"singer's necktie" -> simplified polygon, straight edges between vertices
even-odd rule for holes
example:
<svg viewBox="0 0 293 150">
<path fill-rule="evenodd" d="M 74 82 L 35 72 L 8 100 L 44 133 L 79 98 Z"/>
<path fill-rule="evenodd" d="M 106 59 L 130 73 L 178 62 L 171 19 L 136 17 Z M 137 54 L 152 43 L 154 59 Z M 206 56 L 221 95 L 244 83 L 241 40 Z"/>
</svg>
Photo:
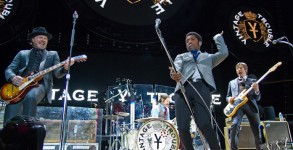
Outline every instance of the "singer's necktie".
<svg viewBox="0 0 293 150">
<path fill-rule="evenodd" d="M 191 52 L 193 56 L 195 61 L 197 61 L 198 57 L 200 53 L 200 51 L 198 50 L 191 50 Z"/>
</svg>

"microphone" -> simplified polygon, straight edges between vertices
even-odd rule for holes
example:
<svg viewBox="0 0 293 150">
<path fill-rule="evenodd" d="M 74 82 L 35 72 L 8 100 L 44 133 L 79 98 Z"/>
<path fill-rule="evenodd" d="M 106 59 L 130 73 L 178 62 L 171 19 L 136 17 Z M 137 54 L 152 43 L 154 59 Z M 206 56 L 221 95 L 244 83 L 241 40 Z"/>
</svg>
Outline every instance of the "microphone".
<svg viewBox="0 0 293 150">
<path fill-rule="evenodd" d="M 129 88 L 128 83 L 126 84 L 127 92 L 127 96 L 130 97 L 131 95 Z"/>
<path fill-rule="evenodd" d="M 272 41 L 272 44 L 275 44 L 281 41 L 286 38 L 286 36 L 282 36 L 284 37 L 281 37 L 277 39 Z"/>
<path fill-rule="evenodd" d="M 158 28 L 160 23 L 161 23 L 161 21 L 158 17 L 155 21 L 155 27 Z"/>
<path fill-rule="evenodd" d="M 78 15 L 76 10 L 73 15 L 73 18 L 76 19 L 78 18 Z"/>
</svg>

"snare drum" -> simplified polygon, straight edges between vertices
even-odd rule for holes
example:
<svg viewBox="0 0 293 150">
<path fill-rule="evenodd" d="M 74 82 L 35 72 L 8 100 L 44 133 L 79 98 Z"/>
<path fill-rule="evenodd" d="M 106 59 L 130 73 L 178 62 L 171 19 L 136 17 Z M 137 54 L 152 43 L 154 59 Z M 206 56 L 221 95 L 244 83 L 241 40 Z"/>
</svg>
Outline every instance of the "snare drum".
<svg viewBox="0 0 293 150">
<path fill-rule="evenodd" d="M 137 141 L 137 146 L 138 150 L 148 149 L 165 150 L 165 149 L 172 150 L 178 150 L 179 146 L 179 137 L 177 131 L 172 124 L 166 121 L 162 120 L 150 120 L 142 125 L 139 130 L 138 132 Z"/>
</svg>

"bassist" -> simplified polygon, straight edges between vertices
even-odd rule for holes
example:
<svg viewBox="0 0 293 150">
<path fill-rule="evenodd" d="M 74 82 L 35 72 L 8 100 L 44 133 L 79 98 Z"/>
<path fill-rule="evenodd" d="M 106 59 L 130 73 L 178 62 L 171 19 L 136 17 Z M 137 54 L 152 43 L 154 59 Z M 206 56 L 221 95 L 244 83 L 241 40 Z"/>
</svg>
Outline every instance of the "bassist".
<svg viewBox="0 0 293 150">
<path fill-rule="evenodd" d="M 259 112 L 257 104 L 257 101 L 259 101 L 261 96 L 257 82 L 256 84 L 256 79 L 250 78 L 247 75 L 248 71 L 248 67 L 246 63 L 240 62 L 236 64 L 236 72 L 238 76 L 237 78 L 230 81 L 228 86 L 228 90 L 226 99 L 228 103 L 232 103 L 234 102 L 234 98 L 238 96 L 242 91 L 251 87 L 253 87 L 253 90 L 252 90 L 246 95 L 249 101 L 239 108 L 233 116 L 232 119 L 232 123 L 230 131 L 230 139 L 231 143 L 230 148 L 232 150 L 238 150 L 238 134 L 240 130 L 240 126 L 242 119 L 243 115 L 246 115 L 248 119 L 254 136 L 256 148 L 258 150 L 260 150 L 261 138 L 260 130 L 259 125 L 260 125 Z"/>
<path fill-rule="evenodd" d="M 27 76 L 31 74 L 35 71 L 39 71 L 50 67 L 60 63 L 59 54 L 55 51 L 48 51 L 46 50 L 48 42 L 52 37 L 52 35 L 46 31 L 45 27 L 35 27 L 32 32 L 28 34 L 28 38 L 32 45 L 32 49 L 28 50 L 22 50 L 18 53 L 10 64 L 5 71 L 5 76 L 6 80 L 14 85 L 19 86 L 24 83 L 24 76 Z M 4 117 L 4 125 L 12 118 L 16 116 L 23 115 L 34 117 L 36 116 L 37 106 L 40 101 L 45 98 L 51 103 L 51 93 L 53 82 L 53 77 L 60 78 L 64 77 L 67 72 L 68 66 L 69 61 L 67 61 L 64 66 L 57 69 L 43 76 L 39 83 L 32 87 L 26 94 L 21 101 L 15 104 L 8 104 L 6 107 Z M 72 59 L 70 64 L 72 65 L 74 64 L 74 60 Z"/>
</svg>

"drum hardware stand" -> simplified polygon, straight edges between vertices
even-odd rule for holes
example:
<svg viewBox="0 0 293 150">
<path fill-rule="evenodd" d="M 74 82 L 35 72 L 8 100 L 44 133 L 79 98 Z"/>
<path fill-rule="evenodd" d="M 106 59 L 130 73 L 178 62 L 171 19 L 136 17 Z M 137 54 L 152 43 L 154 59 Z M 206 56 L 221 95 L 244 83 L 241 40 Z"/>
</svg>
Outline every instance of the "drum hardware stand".
<svg viewBox="0 0 293 150">
<path fill-rule="evenodd" d="M 72 54 L 72 49 L 74 42 L 75 29 L 76 21 L 78 17 L 78 15 L 76 11 L 75 11 L 73 15 L 73 26 L 71 35 L 70 50 L 70 54 L 68 60 L 69 60 L 68 67 L 68 71 L 66 75 L 66 84 L 65 91 L 64 96 L 65 94 L 64 101 L 62 117 L 61 131 L 60 136 L 60 145 L 59 150 L 62 150 L 66 147 L 64 147 L 66 136 L 66 131 L 67 113 L 67 99 L 68 89 L 70 77 L 70 70 Z"/>
<path fill-rule="evenodd" d="M 177 74 L 178 71 L 176 69 L 174 62 L 168 50 L 163 37 L 162 38 L 161 32 L 159 28 L 159 23 L 160 25 L 161 21 L 158 17 L 155 21 L 156 24 L 155 25 L 156 32 L 162 44 L 162 46 L 163 46 L 169 60 L 173 69 L 174 69 Z M 195 120 L 194 116 L 194 112 L 193 112 L 189 103 L 189 101 L 185 93 L 185 89 L 183 83 L 180 81 L 179 80 L 180 88 L 181 92 L 188 107 L 190 112 L 193 119 Z M 208 150 L 208 148 L 205 142 L 203 142 L 205 149 L 206 150 Z M 203 139 L 203 137 L 199 129 L 198 131 L 201 139 Z M 190 82 L 188 83 L 192 85 Z"/>
<path fill-rule="evenodd" d="M 127 148 L 125 147 L 129 146 L 128 140 L 126 145 L 126 142 L 125 137 L 127 140 L 127 135 L 129 128 L 128 130 L 124 121 L 122 124 L 121 130 L 120 128 L 121 134 L 121 141 L 122 145 L 121 143 L 122 147 L 122 149 L 124 145 L 126 150 Z"/>
<path fill-rule="evenodd" d="M 108 106 L 110 102 L 110 109 L 109 112 L 107 110 L 106 113 L 107 114 L 111 113 L 109 114 L 112 115 L 113 106 L 113 102 L 114 98 L 115 98 L 121 94 L 119 93 L 115 95 L 105 101 L 105 102 Z M 112 136 L 113 132 L 112 134 L 112 130 L 113 126 L 111 122 L 110 125 L 110 131 L 109 136 L 110 134 L 109 146 L 109 150 L 111 150 Z M 105 124 L 105 133 L 107 136 L 108 131 L 107 133 L 108 129 L 107 128 L 108 124 L 108 120 L 110 119 L 106 119 Z M 128 90 L 126 89 L 125 89 L 121 92 L 123 93 Z M 109 106 L 105 107 L 108 108 Z"/>
<path fill-rule="evenodd" d="M 112 123 L 114 124 L 112 130 L 113 132 L 114 128 L 116 128 L 115 141 L 114 139 L 112 145 L 110 141 L 110 144 L 109 149 L 112 150 L 115 146 L 115 150 L 118 150 L 118 146 L 117 143 L 121 146 L 120 149 L 124 150 L 124 147 L 122 143 L 121 145 L 121 142 L 118 138 L 118 132 L 117 132 L 119 128 L 119 125 L 118 118 L 119 120 L 118 115 L 115 122 L 116 123 Z"/>
<path fill-rule="evenodd" d="M 141 114 L 141 118 L 144 118 L 144 104 L 142 99 L 142 95 L 140 99 L 141 100 L 139 100 L 141 104 L 140 103 L 141 107 L 142 110 L 141 111 L 142 116 Z"/>
<path fill-rule="evenodd" d="M 105 101 L 106 105 L 106 109 L 107 109 L 109 108 L 109 104 L 110 102 L 110 110 L 108 111 L 109 110 L 106 111 L 106 115 L 110 115 L 108 114 L 112 115 L 113 106 L 113 102 L 114 98 L 115 98 L 121 94 L 119 93 L 106 100 Z M 107 129 L 108 125 L 108 119 L 106 119 L 105 124 L 105 132 L 106 136 L 108 132 L 108 127 Z M 128 90 L 126 89 L 125 89 L 121 92 L 123 93 Z M 113 124 L 110 124 L 110 130 L 112 125 Z"/>
</svg>

